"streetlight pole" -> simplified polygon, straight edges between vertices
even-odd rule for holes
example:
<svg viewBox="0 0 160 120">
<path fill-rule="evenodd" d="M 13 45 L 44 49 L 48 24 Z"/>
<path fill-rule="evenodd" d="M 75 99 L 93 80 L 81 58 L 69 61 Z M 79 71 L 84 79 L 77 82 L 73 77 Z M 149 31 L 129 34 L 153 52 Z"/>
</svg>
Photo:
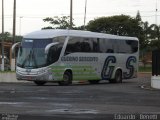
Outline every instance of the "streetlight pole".
<svg viewBox="0 0 160 120">
<path fill-rule="evenodd" d="M 84 20 L 84 31 L 85 29 L 86 20 L 86 16 L 87 4 L 87 0 L 85 0 L 85 7 Z"/>
<path fill-rule="evenodd" d="M 72 29 L 72 7 L 73 9 L 72 4 L 72 0 L 70 0 L 70 27 L 68 28 Z"/>
<path fill-rule="evenodd" d="M 16 0 L 14 0 L 13 9 L 13 37 L 12 44 L 16 43 L 15 42 L 16 26 Z M 15 54 L 16 53 L 12 54 L 11 65 L 11 71 L 15 71 Z"/>
<path fill-rule="evenodd" d="M 12 40 L 13 44 L 15 43 L 15 39 L 16 27 L 16 0 L 14 0 L 13 13 L 13 42 Z"/>
<path fill-rule="evenodd" d="M 2 40 L 1 44 L 2 52 L 2 59 L 1 70 L 4 71 L 4 0 L 2 0 Z"/>
<path fill-rule="evenodd" d="M 21 19 L 24 17 L 20 16 L 19 19 L 19 34 L 21 37 Z"/>
</svg>

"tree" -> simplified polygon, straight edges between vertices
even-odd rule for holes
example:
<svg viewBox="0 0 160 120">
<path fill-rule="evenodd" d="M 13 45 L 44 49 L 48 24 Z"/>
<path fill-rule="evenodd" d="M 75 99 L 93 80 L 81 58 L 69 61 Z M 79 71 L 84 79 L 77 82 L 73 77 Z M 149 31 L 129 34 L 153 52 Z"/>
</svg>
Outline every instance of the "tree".
<svg viewBox="0 0 160 120">
<path fill-rule="evenodd" d="M 143 23 L 143 26 L 142 26 L 145 37 L 145 39 L 149 39 L 150 30 L 149 23 L 147 21 Z"/>
<path fill-rule="evenodd" d="M 151 51 L 150 40 L 150 29 L 149 24 L 146 20 L 146 22 L 142 22 L 142 26 L 141 24 L 143 31 L 144 39 L 143 43 L 141 43 L 140 60 L 141 59 L 144 65 L 146 64 L 146 60 L 147 60 L 145 56 L 147 54 L 148 54 L 149 51 Z"/>
<path fill-rule="evenodd" d="M 127 36 L 138 37 L 140 41 L 141 46 L 143 46 L 144 41 L 145 39 L 144 40 L 143 30 L 138 20 L 129 16 L 123 15 L 118 15 L 120 16 L 103 17 L 98 18 L 90 21 L 87 26 L 87 30 L 93 31 L 96 32 L 102 32 L 110 34 L 125 36 Z"/>
<path fill-rule="evenodd" d="M 84 25 L 76 27 L 72 28 L 75 30 L 86 30 L 84 26 Z"/>
<path fill-rule="evenodd" d="M 150 40 L 150 27 L 148 22 L 146 21 L 147 22 L 142 22 L 141 28 L 142 27 L 144 38 L 144 40 L 142 44 L 143 45 L 142 48 L 145 49 L 146 49 L 151 46 L 149 46 Z"/>
<path fill-rule="evenodd" d="M 138 11 L 136 16 L 136 20 L 141 22 L 142 21 L 141 16 L 139 10 Z"/>
<path fill-rule="evenodd" d="M 160 49 L 160 26 L 156 25 L 157 24 L 153 24 L 149 26 L 149 33 L 150 45 L 153 51 L 154 48 L 155 49 Z"/>
<path fill-rule="evenodd" d="M 4 32 L 3 36 L 1 32 L 0 37 L 0 39 L 4 39 L 4 41 L 9 40 L 12 38 L 10 36 L 12 35 L 8 32 Z"/>
<path fill-rule="evenodd" d="M 45 27 L 41 29 L 65 29 L 69 28 L 70 24 L 70 17 L 68 16 L 63 16 L 61 17 L 55 16 L 52 18 L 53 17 L 48 17 L 42 20 L 45 22 L 47 22 L 52 26 Z M 74 26 L 74 24 L 71 25 Z"/>
<path fill-rule="evenodd" d="M 130 16 L 121 15 L 119 16 L 103 17 L 98 18 L 89 22 L 87 26 L 87 29 L 91 31 L 101 32 L 117 35 L 134 36 L 136 36 L 137 33 L 136 30 L 139 30 L 139 26 L 137 20 L 130 17 Z"/>
<path fill-rule="evenodd" d="M 160 41 L 160 26 L 156 25 L 157 24 L 154 24 L 150 25 L 150 38 L 156 40 Z"/>
<path fill-rule="evenodd" d="M 0 40 L 4 39 L 2 40 L 6 41 L 12 42 L 12 37 L 11 33 L 7 32 L 4 32 L 3 36 L 1 32 L 0 36 Z M 22 36 L 15 36 L 15 38 L 16 42 L 17 42 L 22 40 Z"/>
</svg>

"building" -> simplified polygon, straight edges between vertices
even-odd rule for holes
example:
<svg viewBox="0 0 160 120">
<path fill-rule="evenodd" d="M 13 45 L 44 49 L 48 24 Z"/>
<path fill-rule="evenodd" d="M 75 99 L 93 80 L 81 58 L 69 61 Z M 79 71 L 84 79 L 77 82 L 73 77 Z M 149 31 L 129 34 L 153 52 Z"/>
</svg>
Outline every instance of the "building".
<svg viewBox="0 0 160 120">
<path fill-rule="evenodd" d="M 12 46 L 12 42 L 4 42 L 4 58 L 5 70 L 9 70 L 11 65 L 12 54 L 11 50 Z M 2 64 L 2 44 L 0 41 L 0 64 Z"/>
</svg>

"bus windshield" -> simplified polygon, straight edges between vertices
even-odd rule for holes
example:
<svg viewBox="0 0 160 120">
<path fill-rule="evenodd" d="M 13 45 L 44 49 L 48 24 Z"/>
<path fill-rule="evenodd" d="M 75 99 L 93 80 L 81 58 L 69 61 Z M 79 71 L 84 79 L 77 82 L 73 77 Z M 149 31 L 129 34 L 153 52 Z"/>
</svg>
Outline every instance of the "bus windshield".
<svg viewBox="0 0 160 120">
<path fill-rule="evenodd" d="M 21 46 L 18 53 L 17 66 L 21 67 L 22 68 L 26 68 L 31 69 L 43 67 L 47 65 L 47 59 L 45 55 L 45 51 L 44 50 L 46 46 L 47 45 L 51 43 L 52 43 L 52 39 L 38 39 L 34 40 L 30 39 L 23 39 L 21 45 Z"/>
</svg>

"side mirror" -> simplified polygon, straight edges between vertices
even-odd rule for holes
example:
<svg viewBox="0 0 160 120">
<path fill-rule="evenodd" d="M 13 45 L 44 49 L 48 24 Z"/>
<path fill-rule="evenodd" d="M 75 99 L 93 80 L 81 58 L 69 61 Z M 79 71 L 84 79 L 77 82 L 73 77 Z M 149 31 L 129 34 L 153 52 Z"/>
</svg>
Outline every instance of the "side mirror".
<svg viewBox="0 0 160 120">
<path fill-rule="evenodd" d="M 65 56 L 71 53 L 72 52 L 65 52 L 64 55 Z"/>
<path fill-rule="evenodd" d="M 11 50 L 12 50 L 12 54 L 14 54 L 15 50 L 15 47 L 19 45 L 21 42 L 16 42 L 18 43 L 13 44 Z"/>
<path fill-rule="evenodd" d="M 45 54 L 47 55 L 50 48 L 55 45 L 59 44 L 59 42 L 56 42 L 48 44 L 45 48 Z"/>
</svg>

